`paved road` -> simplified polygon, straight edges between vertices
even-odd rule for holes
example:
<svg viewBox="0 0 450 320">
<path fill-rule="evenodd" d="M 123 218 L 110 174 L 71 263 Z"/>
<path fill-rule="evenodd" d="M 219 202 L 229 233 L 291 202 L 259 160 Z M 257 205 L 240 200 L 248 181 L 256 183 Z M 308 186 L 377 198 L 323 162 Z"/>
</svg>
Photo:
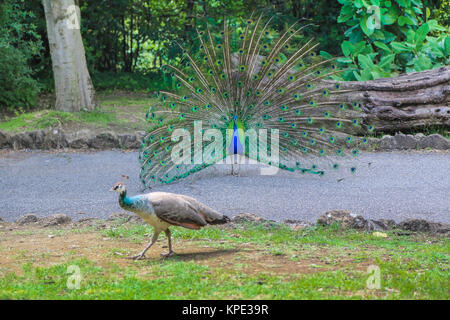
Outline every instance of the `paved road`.
<svg viewBox="0 0 450 320">
<path fill-rule="evenodd" d="M 362 165 L 356 174 L 337 182 L 338 176 L 332 174 L 323 176 L 292 174 L 283 172 L 274 176 L 262 176 L 258 174 L 259 170 L 244 167 L 241 178 L 227 175 L 223 166 L 203 172 L 195 179 L 157 188 L 157 190 L 188 194 L 225 213 L 232 215 L 243 212 L 251 212 L 279 221 L 289 218 L 315 221 L 320 214 L 327 210 L 346 209 L 370 218 L 391 218 L 398 221 L 408 218 L 421 218 L 450 223 L 450 153 L 402 153 L 365 154 L 361 156 Z M 121 173 L 129 175 L 129 194 L 139 193 L 137 153 L 132 152 L 106 151 L 94 153 L 67 153 L 17 152 L 0 154 L 0 217 L 7 221 L 13 221 L 27 213 L 34 213 L 41 216 L 57 213 L 65 213 L 76 219 L 91 217 L 107 218 L 111 212 L 121 212 L 117 202 L 117 194 L 108 191 L 113 184 L 119 180 Z"/>
</svg>

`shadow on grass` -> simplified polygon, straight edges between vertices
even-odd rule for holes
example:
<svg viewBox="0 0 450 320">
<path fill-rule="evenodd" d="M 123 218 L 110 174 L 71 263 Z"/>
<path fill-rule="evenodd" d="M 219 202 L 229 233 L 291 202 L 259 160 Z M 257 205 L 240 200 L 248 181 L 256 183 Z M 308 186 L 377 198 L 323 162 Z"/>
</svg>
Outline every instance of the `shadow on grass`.
<svg viewBox="0 0 450 320">
<path fill-rule="evenodd" d="M 190 260 L 204 260 L 221 257 L 222 256 L 234 254 L 242 250 L 238 249 L 219 249 L 217 250 L 213 250 L 196 252 L 188 253 L 177 253 L 173 256 L 168 258 L 162 258 L 165 259 L 175 259 L 183 261 Z"/>
</svg>

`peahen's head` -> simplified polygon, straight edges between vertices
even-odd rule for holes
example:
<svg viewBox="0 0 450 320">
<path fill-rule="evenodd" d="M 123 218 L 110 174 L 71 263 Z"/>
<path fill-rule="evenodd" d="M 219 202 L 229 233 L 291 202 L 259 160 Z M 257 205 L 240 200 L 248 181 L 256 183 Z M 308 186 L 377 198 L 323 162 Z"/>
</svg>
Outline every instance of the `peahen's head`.
<svg viewBox="0 0 450 320">
<path fill-rule="evenodd" d="M 122 182 L 118 182 L 113 185 L 113 186 L 110 190 L 110 191 L 115 192 L 121 193 L 121 194 L 125 192 L 126 192 L 126 188 L 124 183 Z"/>
<path fill-rule="evenodd" d="M 117 192 L 121 194 L 127 193 L 126 192 L 126 188 L 124 182 L 120 181 L 120 182 L 115 183 L 111 189 L 108 191 Z M 122 177 L 128 180 L 129 178 L 128 176 L 121 174 Z"/>
</svg>

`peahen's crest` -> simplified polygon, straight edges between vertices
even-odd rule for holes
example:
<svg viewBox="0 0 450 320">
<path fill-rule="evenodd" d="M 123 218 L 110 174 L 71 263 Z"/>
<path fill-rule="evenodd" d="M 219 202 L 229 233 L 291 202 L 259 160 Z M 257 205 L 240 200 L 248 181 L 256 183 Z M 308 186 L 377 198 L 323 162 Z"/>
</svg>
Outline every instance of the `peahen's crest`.
<svg viewBox="0 0 450 320">
<path fill-rule="evenodd" d="M 343 170 L 341 162 L 347 163 L 346 156 L 352 157 L 359 156 L 358 143 L 352 134 L 362 128 L 360 118 L 361 108 L 357 102 L 349 103 L 342 102 L 340 86 L 337 82 L 325 82 L 339 72 L 333 58 L 326 60 L 314 53 L 317 46 L 312 40 L 304 40 L 302 33 L 303 28 L 294 24 L 276 38 L 267 21 L 261 16 L 254 20 L 249 19 L 243 27 L 231 29 L 226 22 L 220 34 L 212 33 L 209 27 L 198 31 L 198 51 L 192 54 L 184 52 L 184 59 L 179 67 L 165 66 L 163 70 L 174 78 L 174 91 L 158 93 L 159 102 L 150 108 L 146 118 L 152 125 L 143 140 L 140 155 L 142 183 L 147 186 L 154 183 L 170 183 L 184 178 L 224 159 L 233 154 L 241 154 L 259 162 L 286 170 L 322 174 L 328 170 Z M 345 169 L 353 173 L 356 167 L 351 165 Z M 369 131 L 373 130 L 372 126 L 364 126 Z M 368 140 L 364 138 L 360 140 L 364 143 Z"/>
</svg>

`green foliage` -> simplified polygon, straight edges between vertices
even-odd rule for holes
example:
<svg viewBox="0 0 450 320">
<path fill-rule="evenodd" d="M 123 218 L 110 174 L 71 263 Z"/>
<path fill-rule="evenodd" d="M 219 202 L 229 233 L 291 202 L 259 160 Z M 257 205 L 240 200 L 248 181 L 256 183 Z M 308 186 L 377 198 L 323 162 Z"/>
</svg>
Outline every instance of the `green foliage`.
<svg viewBox="0 0 450 320">
<path fill-rule="evenodd" d="M 23 11 L 24 1 L 14 0 L 8 0 L 0 4 L 0 111 L 9 108 L 26 108 L 33 104 L 40 88 L 37 81 L 32 78 L 34 71 L 30 67 L 30 63 L 33 58 L 39 55 L 42 48 L 42 44 L 39 36 L 35 30 L 35 26 L 30 20 L 34 13 Z"/>
<path fill-rule="evenodd" d="M 394 0 L 390 1 L 374 0 L 337 0 L 343 5 L 338 19 L 338 23 L 344 23 L 349 27 L 344 35 L 349 39 L 341 43 L 342 51 L 345 57 L 337 61 L 351 69 L 343 75 L 346 80 L 357 80 L 361 81 L 393 76 L 406 72 L 421 71 L 441 66 L 450 63 L 450 28 L 439 25 L 438 21 L 430 18 L 431 12 L 429 8 L 424 8 L 422 2 L 418 0 Z"/>
<path fill-rule="evenodd" d="M 105 91 L 113 90 L 142 91 L 151 92 L 171 87 L 173 79 L 158 71 L 145 74 L 139 73 L 131 73 L 121 72 L 117 73 L 113 72 L 95 72 L 91 73 L 91 76 L 95 89 Z"/>
</svg>

